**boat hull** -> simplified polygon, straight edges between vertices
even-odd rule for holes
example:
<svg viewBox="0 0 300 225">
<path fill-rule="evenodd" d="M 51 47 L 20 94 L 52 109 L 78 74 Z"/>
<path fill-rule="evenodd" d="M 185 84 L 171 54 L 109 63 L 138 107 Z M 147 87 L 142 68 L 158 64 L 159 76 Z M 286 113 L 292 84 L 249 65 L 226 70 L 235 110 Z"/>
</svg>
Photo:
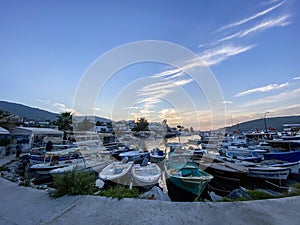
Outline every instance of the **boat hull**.
<svg viewBox="0 0 300 225">
<path fill-rule="evenodd" d="M 99 174 L 99 179 L 103 180 L 106 184 L 110 185 L 114 185 L 118 184 L 126 186 L 129 186 L 132 182 L 131 171 L 133 164 L 133 162 L 129 162 L 125 164 L 124 164 L 121 162 L 113 162 L 102 170 Z"/>
<path fill-rule="evenodd" d="M 287 179 L 290 173 L 290 169 L 286 168 L 282 168 L 278 167 L 276 168 L 274 167 L 270 168 L 252 167 L 254 168 L 249 168 L 249 171 L 248 176 L 250 177 L 263 179 L 281 185 L 285 185 L 287 181 Z"/>
<path fill-rule="evenodd" d="M 151 162 L 156 163 L 162 162 L 165 158 L 165 156 L 158 156 L 150 154 L 150 158 Z"/>
<path fill-rule="evenodd" d="M 36 173 L 40 175 L 48 175 L 51 170 L 57 169 L 69 166 L 71 164 L 64 164 L 54 165 L 52 166 L 48 164 L 37 164 L 35 165 L 30 167 L 29 170 L 31 172 Z"/>
<path fill-rule="evenodd" d="M 165 172 L 166 176 L 166 180 L 168 191 L 170 198 L 174 201 L 193 201 L 200 197 L 200 196 L 206 187 L 210 180 L 214 177 L 204 172 L 199 169 L 195 163 L 191 164 L 193 168 L 197 167 L 197 172 L 203 174 L 202 176 L 186 175 L 183 174 L 169 165 L 169 160 L 165 160 L 164 163 Z M 186 167 L 188 169 L 187 170 L 192 167 Z M 181 175 L 178 174 L 180 173 Z"/>
<path fill-rule="evenodd" d="M 160 179 L 161 175 L 161 171 L 157 164 L 152 163 L 145 166 L 141 166 L 137 164 L 134 165 L 132 169 L 133 185 L 136 186 L 146 189 L 150 189 L 154 186 L 158 184 L 158 180 Z"/>
<path fill-rule="evenodd" d="M 281 152 L 265 153 L 264 155 L 264 159 L 267 160 L 273 159 L 285 161 L 290 162 L 295 162 L 300 161 L 300 151 L 293 151 L 289 152 Z"/>
<path fill-rule="evenodd" d="M 210 174 L 214 177 L 209 184 L 210 189 L 211 189 L 216 193 L 223 196 L 228 194 L 232 191 L 239 188 L 240 187 L 242 182 L 246 177 L 248 173 L 248 169 L 244 167 L 228 163 L 199 163 L 199 168 L 206 172 Z"/>
</svg>

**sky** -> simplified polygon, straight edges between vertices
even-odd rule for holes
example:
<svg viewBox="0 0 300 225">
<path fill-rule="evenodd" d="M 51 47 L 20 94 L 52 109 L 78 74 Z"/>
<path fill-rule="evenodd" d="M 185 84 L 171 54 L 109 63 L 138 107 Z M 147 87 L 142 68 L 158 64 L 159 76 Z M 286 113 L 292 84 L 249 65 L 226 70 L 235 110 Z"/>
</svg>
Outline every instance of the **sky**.
<svg viewBox="0 0 300 225">
<path fill-rule="evenodd" d="M 196 58 L 188 60 L 178 57 L 176 66 L 158 61 L 146 61 L 122 67 L 113 74 L 104 74 L 101 69 L 97 70 L 97 78 L 89 84 L 101 87 L 92 106 L 95 115 L 117 120 L 126 120 L 144 117 L 150 121 L 162 122 L 165 118 L 171 126 L 178 124 L 203 130 L 215 128 L 264 117 L 300 115 L 300 65 L 299 60 L 300 2 L 295 0 L 262 0 L 242 1 L 238 0 L 216 1 L 180 0 L 126 1 L 16 1 L 0 0 L 0 25 L 1 29 L 0 42 L 0 100 L 20 103 L 54 112 L 71 111 L 78 115 L 85 115 L 91 112 L 76 108 L 76 97 L 85 78 L 89 76 L 90 69 L 96 64 L 101 64 L 101 58 L 114 49 L 127 44 L 150 40 L 175 44 L 194 53 Z M 140 53 L 134 47 L 125 57 L 141 54 L 148 55 L 148 51 Z M 161 50 L 160 54 L 172 58 L 172 53 Z M 110 61 L 116 65 L 122 60 L 117 57 Z M 210 97 L 214 94 L 222 93 L 222 99 Z M 216 80 L 212 86 L 206 81 L 211 78 Z M 214 108 L 220 103 L 225 109 Z M 108 77 L 105 82 L 101 81 L 101 77 Z M 196 70 L 198 75 L 190 75 Z M 89 99 L 88 93 L 85 98 Z"/>
</svg>

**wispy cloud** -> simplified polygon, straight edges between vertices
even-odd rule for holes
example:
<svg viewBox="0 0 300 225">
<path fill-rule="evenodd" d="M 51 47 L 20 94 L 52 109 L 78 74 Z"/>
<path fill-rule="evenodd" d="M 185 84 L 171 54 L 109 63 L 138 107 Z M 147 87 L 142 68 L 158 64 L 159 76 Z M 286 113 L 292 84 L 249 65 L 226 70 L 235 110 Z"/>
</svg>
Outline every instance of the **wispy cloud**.
<svg viewBox="0 0 300 225">
<path fill-rule="evenodd" d="M 218 31 L 219 31 L 230 28 L 238 26 L 244 24 L 257 18 L 265 15 L 281 6 L 286 1 L 283 1 L 273 6 L 268 8 L 268 9 L 261 11 L 253 15 L 248 17 L 232 23 L 224 26 L 217 30 Z"/>
<path fill-rule="evenodd" d="M 249 102 L 244 105 L 244 107 L 251 107 L 261 105 L 267 105 L 273 103 L 287 102 L 291 102 L 293 98 L 294 99 L 297 99 L 300 94 L 300 88 L 296 89 L 295 89 L 283 92 L 277 95 L 274 95 L 263 98 L 253 101 Z"/>
<path fill-rule="evenodd" d="M 51 101 L 47 99 L 38 99 L 38 101 L 43 103 L 46 104 L 51 104 Z"/>
<path fill-rule="evenodd" d="M 208 66 L 210 66 L 218 64 L 226 60 L 230 57 L 240 54 L 249 50 L 256 46 L 254 45 L 242 46 L 241 44 L 240 46 L 233 44 L 228 44 L 226 45 L 220 46 L 214 47 L 216 48 L 209 49 L 205 51 L 199 56 L 204 64 Z"/>
<path fill-rule="evenodd" d="M 55 103 L 52 105 L 61 111 L 66 111 L 71 112 L 77 115 L 79 115 L 79 113 L 77 112 L 72 108 L 66 106 L 65 104 L 61 103 Z"/>
<path fill-rule="evenodd" d="M 138 99 L 137 103 L 144 103 L 146 108 L 151 107 L 158 103 L 169 94 L 170 94 L 176 91 L 176 88 L 183 86 L 193 81 L 192 79 L 188 78 L 189 79 L 174 80 L 166 79 L 163 81 L 152 84 L 150 84 L 144 87 L 137 91 Z M 169 73 L 164 73 L 167 74 Z"/>
<path fill-rule="evenodd" d="M 300 76 L 296 76 L 298 77 L 294 77 L 293 80 L 300 80 Z"/>
<path fill-rule="evenodd" d="M 294 115 L 299 115 L 300 113 L 300 104 L 295 104 L 293 105 L 287 106 L 278 108 L 272 111 L 272 113 L 276 116 L 280 116 L 285 115 L 289 116 Z"/>
<path fill-rule="evenodd" d="M 239 93 L 235 95 L 235 97 L 239 97 L 250 94 L 258 92 L 266 92 L 277 89 L 283 88 L 288 86 L 289 84 L 287 81 L 286 83 L 280 84 L 270 84 L 265 86 L 252 89 L 242 92 Z"/>
<path fill-rule="evenodd" d="M 288 21 L 289 15 L 284 15 L 279 17 L 266 20 L 259 23 L 249 28 L 235 33 L 219 39 L 216 43 L 230 40 L 234 38 L 241 38 L 251 34 L 257 32 L 272 28 L 272 27 L 281 26 L 285 26 L 289 25 L 290 22 Z"/>
<path fill-rule="evenodd" d="M 233 102 L 231 101 L 225 100 L 222 102 L 220 103 L 227 104 L 233 104 Z"/>
<path fill-rule="evenodd" d="M 131 106 L 129 107 L 122 107 L 122 109 L 127 109 L 125 110 L 130 109 L 130 110 L 133 109 L 140 109 L 142 107 L 135 106 Z"/>
</svg>

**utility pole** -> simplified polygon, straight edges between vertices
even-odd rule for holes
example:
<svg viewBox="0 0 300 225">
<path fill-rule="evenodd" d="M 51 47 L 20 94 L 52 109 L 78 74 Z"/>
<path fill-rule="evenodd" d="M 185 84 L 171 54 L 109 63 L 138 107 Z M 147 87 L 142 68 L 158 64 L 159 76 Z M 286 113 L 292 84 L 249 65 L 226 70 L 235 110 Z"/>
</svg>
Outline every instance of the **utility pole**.
<svg viewBox="0 0 300 225">
<path fill-rule="evenodd" d="M 264 122 L 265 128 L 265 132 L 268 133 L 267 126 L 266 117 L 269 112 L 266 112 L 264 115 Z"/>
</svg>

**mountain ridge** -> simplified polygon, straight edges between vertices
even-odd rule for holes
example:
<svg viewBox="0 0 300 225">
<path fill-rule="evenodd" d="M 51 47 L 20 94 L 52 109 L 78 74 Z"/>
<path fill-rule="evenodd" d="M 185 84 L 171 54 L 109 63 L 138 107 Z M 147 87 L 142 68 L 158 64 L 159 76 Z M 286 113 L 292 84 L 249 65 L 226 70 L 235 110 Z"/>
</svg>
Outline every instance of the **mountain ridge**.
<svg viewBox="0 0 300 225">
<path fill-rule="evenodd" d="M 6 101 L 0 101 L 0 109 L 22 117 L 30 120 L 41 121 L 45 121 L 49 120 L 54 122 L 60 114 L 58 113 L 49 112 L 49 111 L 37 108 L 24 105 L 19 103 L 15 103 Z M 266 118 L 266 122 L 267 128 L 273 128 L 277 131 L 283 131 L 283 124 L 300 124 L 300 116 L 282 116 L 280 117 L 270 117 Z M 234 131 L 241 130 L 239 131 L 260 130 L 265 130 L 265 123 L 264 118 L 247 121 L 236 124 L 232 126 L 226 126 L 227 131 Z M 92 116 L 88 115 L 87 118 L 93 120 L 105 122 L 110 121 L 110 119 L 105 118 L 96 116 Z M 83 120 L 87 116 L 76 116 L 79 122 Z"/>
<path fill-rule="evenodd" d="M 58 115 L 59 117 L 60 113 L 55 113 L 47 111 L 48 110 L 41 109 L 34 107 L 27 106 L 23 104 L 10 102 L 1 100 L 0 103 L 0 110 L 3 110 L 12 113 L 12 114 L 20 116 L 29 120 L 42 121 L 56 121 Z M 87 118 L 93 120 L 99 121 L 106 122 L 111 120 L 104 118 L 96 116 L 87 116 Z M 82 121 L 85 117 L 86 116 L 75 116 L 78 120 L 78 122 Z"/>
</svg>

